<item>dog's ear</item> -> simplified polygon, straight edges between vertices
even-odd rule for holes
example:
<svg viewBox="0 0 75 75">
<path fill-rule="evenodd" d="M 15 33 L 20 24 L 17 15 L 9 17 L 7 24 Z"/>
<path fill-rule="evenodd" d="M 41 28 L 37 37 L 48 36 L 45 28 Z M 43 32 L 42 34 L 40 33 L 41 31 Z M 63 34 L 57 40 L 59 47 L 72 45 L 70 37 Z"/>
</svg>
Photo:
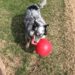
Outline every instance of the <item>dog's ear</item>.
<svg viewBox="0 0 75 75">
<path fill-rule="evenodd" d="M 47 35 L 47 28 L 49 25 L 50 24 L 46 24 L 45 26 L 44 24 L 45 30 L 44 36 L 45 35 Z"/>
<path fill-rule="evenodd" d="M 50 24 L 46 24 L 45 26 L 44 24 L 44 27 L 48 27 L 49 25 Z"/>
</svg>

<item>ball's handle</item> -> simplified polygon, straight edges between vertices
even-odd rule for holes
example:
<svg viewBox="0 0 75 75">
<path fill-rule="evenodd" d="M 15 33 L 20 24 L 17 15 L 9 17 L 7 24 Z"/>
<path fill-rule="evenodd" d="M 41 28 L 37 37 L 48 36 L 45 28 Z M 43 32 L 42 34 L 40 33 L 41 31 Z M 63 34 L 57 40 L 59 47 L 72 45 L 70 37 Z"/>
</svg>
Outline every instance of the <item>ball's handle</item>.
<svg viewBox="0 0 75 75">
<path fill-rule="evenodd" d="M 34 37 L 33 35 L 31 42 L 31 44 L 35 45 L 36 47 L 37 43 L 36 41 L 35 43 Z"/>
<path fill-rule="evenodd" d="M 39 38 L 35 37 L 37 36 L 33 36 L 31 40 L 31 44 L 36 45 L 37 45 L 37 44 L 40 40 L 41 39 L 47 37 L 45 35 Z M 37 38 L 37 40 L 35 39 Z"/>
</svg>

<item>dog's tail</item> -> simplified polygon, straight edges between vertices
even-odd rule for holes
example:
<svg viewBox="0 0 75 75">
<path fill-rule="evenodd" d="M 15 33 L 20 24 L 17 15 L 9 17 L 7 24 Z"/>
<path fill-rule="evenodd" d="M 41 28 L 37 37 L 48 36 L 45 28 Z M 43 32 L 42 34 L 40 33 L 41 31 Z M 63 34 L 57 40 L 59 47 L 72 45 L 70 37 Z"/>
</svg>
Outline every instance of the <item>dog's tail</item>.
<svg viewBox="0 0 75 75">
<path fill-rule="evenodd" d="M 47 0 L 40 0 L 39 7 L 42 8 L 47 4 Z"/>
</svg>

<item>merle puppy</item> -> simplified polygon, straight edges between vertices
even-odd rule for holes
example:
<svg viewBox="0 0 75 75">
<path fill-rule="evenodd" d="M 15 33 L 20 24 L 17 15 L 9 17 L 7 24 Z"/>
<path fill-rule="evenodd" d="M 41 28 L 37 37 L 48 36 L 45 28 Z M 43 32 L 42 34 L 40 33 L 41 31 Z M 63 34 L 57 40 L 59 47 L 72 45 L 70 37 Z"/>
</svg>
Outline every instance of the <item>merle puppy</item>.
<svg viewBox="0 0 75 75">
<path fill-rule="evenodd" d="M 48 25 L 47 25 L 45 21 L 41 15 L 40 10 L 42 8 L 46 5 L 46 0 L 40 0 L 42 1 L 38 4 L 34 4 L 29 6 L 26 11 L 24 19 L 25 29 L 25 36 L 26 48 L 28 48 L 29 47 L 32 36 L 34 36 L 34 35 L 40 38 L 41 38 L 41 37 L 46 35 L 47 31 L 46 29 Z"/>
</svg>

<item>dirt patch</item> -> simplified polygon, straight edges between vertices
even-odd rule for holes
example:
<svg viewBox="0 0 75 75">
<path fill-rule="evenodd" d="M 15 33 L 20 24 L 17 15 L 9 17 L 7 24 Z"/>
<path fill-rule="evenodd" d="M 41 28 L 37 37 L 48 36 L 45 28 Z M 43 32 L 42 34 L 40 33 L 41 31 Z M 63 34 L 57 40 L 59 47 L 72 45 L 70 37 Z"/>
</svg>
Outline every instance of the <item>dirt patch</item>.
<svg viewBox="0 0 75 75">
<path fill-rule="evenodd" d="M 14 57 L 13 59 L 12 58 L 6 57 L 3 54 L 2 55 L 0 54 L 1 59 L 1 57 L 5 66 L 4 67 L 0 59 L 0 63 L 1 65 L 0 65 L 0 68 L 2 66 L 2 70 L 6 72 L 6 74 L 3 74 L 3 75 L 15 75 L 15 71 L 16 71 L 16 69 L 21 65 L 21 58 L 16 56 L 16 57 Z M 5 71 L 6 70 L 6 71 Z M 0 75 L 1 75 L 1 74 Z"/>
<path fill-rule="evenodd" d="M 69 56 L 68 59 L 70 60 L 67 60 L 68 68 L 71 72 L 70 71 L 70 75 L 75 75 L 75 63 L 74 65 L 75 61 L 75 53 L 74 55 L 75 51 L 75 0 L 64 0 L 65 2 L 65 7 L 66 5 L 65 9 L 65 13 L 66 19 L 65 17 L 66 21 L 66 22 L 65 26 L 66 25 L 68 29 L 68 34 L 67 38 L 70 42 L 67 44 L 70 46 L 68 50 L 70 50 L 68 52 Z M 67 34 L 66 32 L 65 34 Z"/>
<path fill-rule="evenodd" d="M 71 11 L 70 15 L 69 15 L 71 19 L 72 29 L 73 33 L 71 34 L 73 34 L 74 42 L 74 51 L 75 49 L 75 0 L 68 0 L 70 6 L 69 7 Z"/>
<path fill-rule="evenodd" d="M 0 75 L 6 75 L 6 72 L 4 62 L 3 64 L 1 57 L 0 60 Z"/>
</svg>

